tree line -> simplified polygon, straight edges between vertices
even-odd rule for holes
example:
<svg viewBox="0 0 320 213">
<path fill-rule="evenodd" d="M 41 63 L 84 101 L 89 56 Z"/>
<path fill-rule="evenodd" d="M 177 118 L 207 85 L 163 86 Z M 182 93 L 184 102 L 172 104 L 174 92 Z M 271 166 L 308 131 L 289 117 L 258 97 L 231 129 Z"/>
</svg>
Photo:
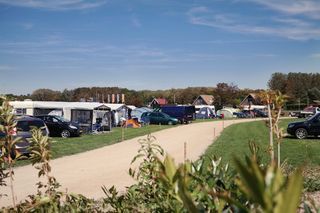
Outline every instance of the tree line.
<svg viewBox="0 0 320 213">
<path fill-rule="evenodd" d="M 288 96 L 288 103 L 304 103 L 307 105 L 311 104 L 315 100 L 320 100 L 320 73 L 303 73 L 299 72 L 297 73 L 291 72 L 287 74 L 277 72 L 273 73 L 268 83 L 269 88 L 273 90 L 278 90 L 284 94 Z"/>
<path fill-rule="evenodd" d="M 219 83 L 212 87 L 191 87 L 175 89 L 157 90 L 131 90 L 126 88 L 114 87 L 81 87 L 73 89 L 64 89 L 62 92 L 44 88 L 38 89 L 27 95 L 20 95 L 6 94 L 12 100 L 18 100 L 31 99 L 35 101 L 64 101 L 68 102 L 75 101 L 90 101 L 107 102 L 107 94 L 125 94 L 125 102 L 127 105 L 144 106 L 148 105 L 154 98 L 166 98 L 170 104 L 192 104 L 195 99 L 200 95 L 205 94 L 214 96 L 214 104 L 217 108 L 221 108 L 223 106 L 238 106 L 243 99 L 250 93 L 258 93 L 264 90 L 262 89 L 240 89 L 236 84 L 230 83 Z M 268 82 L 268 88 L 272 90 L 278 90 L 288 96 L 288 103 L 291 104 L 301 103 L 310 104 L 314 100 L 320 100 L 320 73 L 288 73 L 288 74 L 276 72 L 272 74 Z"/>
<path fill-rule="evenodd" d="M 31 94 L 18 96 L 11 94 L 6 95 L 13 100 L 18 100 L 31 99 L 35 101 L 66 101 L 66 102 L 86 100 L 87 101 L 91 100 L 101 102 L 107 102 L 107 94 L 125 94 L 125 103 L 129 105 L 142 106 L 146 106 L 155 98 L 166 98 L 170 104 L 192 104 L 193 102 L 198 96 L 203 94 L 208 95 L 213 95 L 215 99 L 214 105 L 218 106 L 237 106 L 249 93 L 262 91 L 261 90 L 245 89 L 241 89 L 236 85 L 232 83 L 231 84 L 225 83 L 219 83 L 214 87 L 192 87 L 177 89 L 155 90 L 156 91 L 148 90 L 142 90 L 140 91 L 117 87 L 83 87 L 72 89 L 64 89 L 62 92 L 44 88 L 35 90 Z"/>
</svg>

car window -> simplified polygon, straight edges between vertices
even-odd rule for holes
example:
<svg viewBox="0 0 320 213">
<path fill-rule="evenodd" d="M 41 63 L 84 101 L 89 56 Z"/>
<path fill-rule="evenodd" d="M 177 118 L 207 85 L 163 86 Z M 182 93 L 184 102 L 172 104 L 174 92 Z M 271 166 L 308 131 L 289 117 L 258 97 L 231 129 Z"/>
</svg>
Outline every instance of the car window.
<svg viewBox="0 0 320 213">
<path fill-rule="evenodd" d="M 149 117 L 150 116 L 155 117 L 157 116 L 157 113 L 150 113 Z"/>
<path fill-rule="evenodd" d="M 28 126 L 28 121 L 18 121 L 17 124 L 17 130 L 20 131 L 29 131 L 30 129 L 29 124 Z"/>
<path fill-rule="evenodd" d="M 60 121 L 58 119 L 53 117 L 52 120 L 54 123 L 58 123 Z"/>
<path fill-rule="evenodd" d="M 164 118 L 166 116 L 164 114 L 158 113 L 158 116 Z"/>
<path fill-rule="evenodd" d="M 17 130 L 20 131 L 30 131 L 32 127 L 40 128 L 45 126 L 44 125 L 43 121 L 33 120 L 31 121 L 18 121 L 17 124 Z"/>
<path fill-rule="evenodd" d="M 43 121 L 39 120 L 32 120 L 34 121 L 29 121 L 29 126 L 32 127 L 40 128 L 45 126 Z"/>
</svg>

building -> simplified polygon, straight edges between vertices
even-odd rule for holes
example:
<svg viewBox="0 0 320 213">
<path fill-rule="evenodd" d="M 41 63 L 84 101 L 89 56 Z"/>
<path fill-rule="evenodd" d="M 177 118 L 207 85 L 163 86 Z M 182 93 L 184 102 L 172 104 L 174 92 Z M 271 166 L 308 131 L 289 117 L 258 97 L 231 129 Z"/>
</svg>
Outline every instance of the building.
<svg viewBox="0 0 320 213">
<path fill-rule="evenodd" d="M 244 109 L 245 110 L 261 109 L 265 109 L 267 107 L 261 103 L 261 99 L 259 97 L 256 93 L 250 93 L 244 98 L 240 104 L 240 108 Z"/>
<path fill-rule="evenodd" d="M 164 98 L 155 98 L 150 102 L 149 106 L 150 104 L 150 107 L 155 109 L 156 108 L 160 108 L 160 107 L 168 104 L 168 101 Z"/>
<path fill-rule="evenodd" d="M 194 101 L 192 105 L 213 105 L 214 101 L 214 97 L 211 95 L 199 95 Z"/>
</svg>

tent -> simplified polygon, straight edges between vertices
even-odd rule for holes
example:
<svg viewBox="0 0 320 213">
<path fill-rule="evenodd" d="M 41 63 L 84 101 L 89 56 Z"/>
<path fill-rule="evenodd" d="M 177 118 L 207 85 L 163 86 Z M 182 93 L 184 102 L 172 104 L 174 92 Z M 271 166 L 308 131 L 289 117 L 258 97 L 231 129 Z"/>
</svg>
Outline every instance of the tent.
<svg viewBox="0 0 320 213">
<path fill-rule="evenodd" d="M 136 128 L 140 128 L 141 126 L 138 122 L 137 120 L 133 119 L 128 119 L 130 120 L 126 120 L 124 123 L 123 127 Z"/>
<path fill-rule="evenodd" d="M 150 112 L 153 110 L 151 109 L 146 107 L 143 107 L 139 108 L 135 108 L 135 109 L 131 111 L 131 117 L 138 120 L 138 122 L 141 122 L 141 115 L 145 112 Z"/>
<path fill-rule="evenodd" d="M 239 111 L 240 110 L 233 108 L 224 108 L 222 109 L 221 109 L 217 111 L 217 115 L 220 116 L 223 114 L 223 117 L 226 118 L 233 118 L 234 116 L 233 112 L 234 113 Z"/>
<path fill-rule="evenodd" d="M 203 108 L 199 109 L 198 113 L 196 113 L 196 119 L 207 119 L 214 118 L 215 116 L 215 114 L 213 110 L 209 107 L 201 107 Z"/>
</svg>

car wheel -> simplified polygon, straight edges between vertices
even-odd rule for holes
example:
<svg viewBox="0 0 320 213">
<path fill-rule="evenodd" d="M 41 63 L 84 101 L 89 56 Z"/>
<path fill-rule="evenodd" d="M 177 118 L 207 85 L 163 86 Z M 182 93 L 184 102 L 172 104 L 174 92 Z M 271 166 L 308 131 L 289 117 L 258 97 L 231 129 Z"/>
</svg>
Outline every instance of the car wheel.
<svg viewBox="0 0 320 213">
<path fill-rule="evenodd" d="M 168 125 L 173 125 L 173 122 L 172 121 L 168 121 Z"/>
<path fill-rule="evenodd" d="M 301 139 L 305 139 L 308 135 L 307 130 L 303 128 L 300 128 L 296 130 L 295 133 L 296 138 Z"/>
<path fill-rule="evenodd" d="M 67 130 L 63 130 L 61 133 L 61 137 L 66 138 L 70 137 L 70 132 Z"/>
</svg>

